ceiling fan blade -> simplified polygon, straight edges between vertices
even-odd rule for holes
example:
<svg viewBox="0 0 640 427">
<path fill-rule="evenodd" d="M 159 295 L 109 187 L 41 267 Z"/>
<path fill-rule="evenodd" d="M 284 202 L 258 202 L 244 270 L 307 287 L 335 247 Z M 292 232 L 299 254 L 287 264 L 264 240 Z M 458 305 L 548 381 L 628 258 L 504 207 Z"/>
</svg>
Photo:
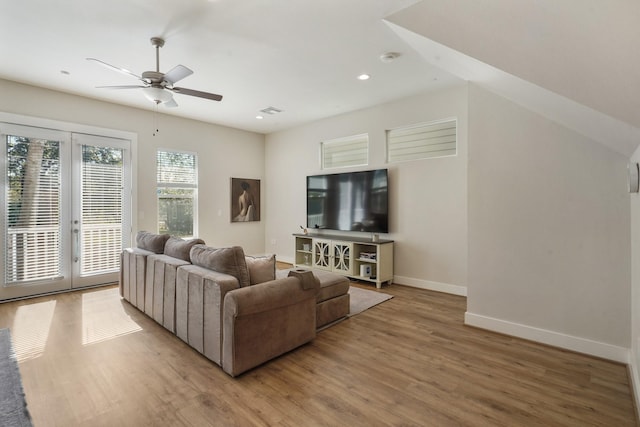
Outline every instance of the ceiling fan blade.
<svg viewBox="0 0 640 427">
<path fill-rule="evenodd" d="M 144 88 L 148 86 L 138 85 L 121 85 L 119 86 L 97 86 L 96 88 L 116 89 L 135 89 Z"/>
<path fill-rule="evenodd" d="M 171 88 L 166 88 L 171 90 L 176 93 L 192 96 L 208 99 L 216 101 L 221 101 L 223 97 L 222 95 L 199 91 L 185 88 L 177 87 Z"/>
<path fill-rule="evenodd" d="M 163 105 L 169 108 L 174 108 L 179 106 L 173 98 L 171 100 L 163 103 Z"/>
<path fill-rule="evenodd" d="M 186 67 L 182 65 L 177 65 L 169 71 L 164 75 L 164 80 L 168 82 L 171 86 L 172 85 L 186 77 L 194 73 L 193 71 Z"/>
<path fill-rule="evenodd" d="M 86 58 L 87 60 L 96 62 L 101 65 L 109 69 L 128 75 L 136 78 L 140 80 L 142 79 L 141 77 L 126 69 L 114 66 L 98 59 L 92 58 Z"/>
</svg>

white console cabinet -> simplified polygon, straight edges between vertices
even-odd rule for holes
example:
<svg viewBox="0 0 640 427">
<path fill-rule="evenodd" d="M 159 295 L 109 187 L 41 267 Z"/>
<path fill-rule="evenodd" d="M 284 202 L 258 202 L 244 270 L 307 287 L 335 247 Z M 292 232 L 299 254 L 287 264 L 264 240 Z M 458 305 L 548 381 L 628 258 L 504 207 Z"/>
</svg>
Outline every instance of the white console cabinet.
<svg viewBox="0 0 640 427">
<path fill-rule="evenodd" d="M 301 268 L 320 269 L 330 271 L 357 279 L 375 283 L 377 288 L 381 288 L 383 283 L 391 283 L 393 279 L 393 250 L 394 242 L 390 240 L 380 240 L 375 242 L 370 239 L 365 238 L 345 237 L 341 236 L 294 234 L 295 242 L 295 268 Z"/>
</svg>

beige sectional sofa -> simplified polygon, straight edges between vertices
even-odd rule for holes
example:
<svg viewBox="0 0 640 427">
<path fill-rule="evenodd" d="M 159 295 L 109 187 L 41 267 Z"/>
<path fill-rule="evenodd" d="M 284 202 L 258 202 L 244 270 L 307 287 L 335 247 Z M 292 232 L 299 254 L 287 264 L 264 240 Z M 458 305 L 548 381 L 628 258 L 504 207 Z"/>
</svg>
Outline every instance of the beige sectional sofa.
<svg viewBox="0 0 640 427">
<path fill-rule="evenodd" d="M 336 275 L 324 277 L 322 281 L 308 271 L 280 271 L 276 279 L 275 256 L 257 257 L 246 256 L 241 247 L 214 248 L 207 246 L 200 239 L 187 241 L 165 235 L 140 232 L 137 236 L 137 247 L 125 249 L 122 254 L 120 288 L 121 296 L 220 367 L 229 375 L 235 376 L 308 342 L 315 338 L 319 326 L 317 314 L 322 313 L 320 320 L 323 324 L 348 315 L 348 294 L 337 290 L 345 288 L 344 280 L 348 291 L 348 280 Z M 336 300 L 329 304 L 335 310 L 317 309 L 323 301 L 319 301 L 320 294 Z M 320 292 L 323 284 L 333 292 Z"/>
</svg>

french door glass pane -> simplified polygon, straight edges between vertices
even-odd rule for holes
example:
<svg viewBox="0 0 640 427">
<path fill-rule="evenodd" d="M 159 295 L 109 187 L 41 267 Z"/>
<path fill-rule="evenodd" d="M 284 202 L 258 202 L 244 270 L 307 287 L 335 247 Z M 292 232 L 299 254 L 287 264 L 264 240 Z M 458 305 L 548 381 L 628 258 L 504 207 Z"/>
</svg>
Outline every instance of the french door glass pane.
<svg viewBox="0 0 640 427">
<path fill-rule="evenodd" d="M 8 135 L 6 141 L 7 174 L 5 220 L 7 225 L 5 229 L 5 283 L 12 283 L 48 279 L 59 277 L 61 268 L 60 249 L 61 222 L 60 213 L 61 198 L 60 153 L 60 143 L 57 141 Z"/>
<path fill-rule="evenodd" d="M 122 238 L 124 183 L 123 150 L 117 148 L 82 145 L 81 219 L 81 267 L 80 272 L 83 276 L 117 271 L 119 267 Z"/>
</svg>

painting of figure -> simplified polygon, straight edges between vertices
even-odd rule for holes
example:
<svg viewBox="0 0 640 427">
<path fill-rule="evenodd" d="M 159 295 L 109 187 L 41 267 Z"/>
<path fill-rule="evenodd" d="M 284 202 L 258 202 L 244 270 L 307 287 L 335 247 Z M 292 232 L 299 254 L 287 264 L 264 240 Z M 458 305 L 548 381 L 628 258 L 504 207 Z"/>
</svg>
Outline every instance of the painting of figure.
<svg viewBox="0 0 640 427">
<path fill-rule="evenodd" d="M 231 222 L 239 222 L 260 221 L 260 180 L 255 179 L 235 178 L 231 178 Z"/>
</svg>

